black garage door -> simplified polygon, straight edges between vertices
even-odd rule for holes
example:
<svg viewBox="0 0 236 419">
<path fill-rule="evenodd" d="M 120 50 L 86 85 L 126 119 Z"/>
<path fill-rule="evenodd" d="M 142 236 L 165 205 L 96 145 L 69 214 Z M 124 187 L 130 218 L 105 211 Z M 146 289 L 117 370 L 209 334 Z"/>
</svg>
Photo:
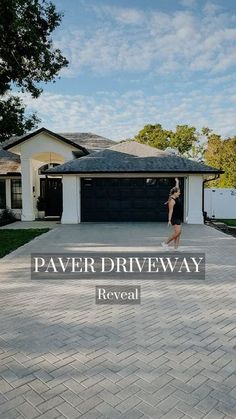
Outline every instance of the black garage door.
<svg viewBox="0 0 236 419">
<path fill-rule="evenodd" d="M 164 204 L 168 198 L 170 189 L 176 184 L 174 178 L 83 178 L 81 185 L 81 217 L 82 221 L 167 221 L 167 206 Z M 183 203 L 183 178 L 179 178 L 181 191 L 181 199 Z"/>
</svg>

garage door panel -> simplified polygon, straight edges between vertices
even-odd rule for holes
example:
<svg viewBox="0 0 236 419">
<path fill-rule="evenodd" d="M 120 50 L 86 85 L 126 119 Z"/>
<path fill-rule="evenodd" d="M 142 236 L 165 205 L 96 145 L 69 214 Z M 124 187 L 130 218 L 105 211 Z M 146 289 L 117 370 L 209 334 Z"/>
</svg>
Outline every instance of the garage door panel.
<svg viewBox="0 0 236 419">
<path fill-rule="evenodd" d="M 88 179 L 82 179 L 81 186 L 81 217 L 82 221 L 167 221 L 167 208 L 164 204 L 167 200 L 170 188 L 176 184 L 173 178 L 90 178 Z M 180 178 L 181 195 L 183 200 L 183 179 Z"/>
<path fill-rule="evenodd" d="M 125 200 L 121 200 L 119 204 L 119 210 L 121 211 L 125 211 L 126 209 L 126 211 L 130 209 L 130 202 L 128 202 Z"/>
</svg>

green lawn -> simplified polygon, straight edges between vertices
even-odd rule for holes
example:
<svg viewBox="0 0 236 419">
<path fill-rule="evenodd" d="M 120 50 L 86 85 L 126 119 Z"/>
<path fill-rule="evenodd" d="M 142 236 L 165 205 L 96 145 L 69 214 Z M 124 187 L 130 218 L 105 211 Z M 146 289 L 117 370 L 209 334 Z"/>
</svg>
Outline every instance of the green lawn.
<svg viewBox="0 0 236 419">
<path fill-rule="evenodd" d="M 51 229 L 47 228 L 43 228 L 41 229 L 0 229 L 0 258 L 6 255 L 14 250 L 38 236 L 49 231 Z"/>
<path fill-rule="evenodd" d="M 221 221 L 227 225 L 230 226 L 236 226 L 236 219 L 222 219 L 218 221 Z"/>
</svg>

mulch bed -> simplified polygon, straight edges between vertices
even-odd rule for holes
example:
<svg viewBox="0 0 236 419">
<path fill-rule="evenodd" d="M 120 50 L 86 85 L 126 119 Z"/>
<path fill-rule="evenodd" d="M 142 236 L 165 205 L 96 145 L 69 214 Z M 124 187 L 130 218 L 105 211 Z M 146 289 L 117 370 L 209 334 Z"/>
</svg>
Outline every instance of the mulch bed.
<svg viewBox="0 0 236 419">
<path fill-rule="evenodd" d="M 223 224 L 217 224 L 213 221 L 211 220 L 207 220 L 205 224 L 210 226 L 216 229 L 234 237 L 236 237 L 236 229 L 235 227 L 227 226 L 228 225 L 221 223 Z"/>
<path fill-rule="evenodd" d="M 18 220 L 9 220 L 5 219 L 7 220 L 0 220 L 0 227 L 10 224 L 11 224 L 17 221 Z"/>
</svg>

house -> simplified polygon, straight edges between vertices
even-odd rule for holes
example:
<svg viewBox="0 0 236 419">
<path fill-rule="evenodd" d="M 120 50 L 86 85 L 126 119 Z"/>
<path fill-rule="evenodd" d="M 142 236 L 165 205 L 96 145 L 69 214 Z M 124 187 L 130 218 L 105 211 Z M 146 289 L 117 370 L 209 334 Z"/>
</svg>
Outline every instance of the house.
<svg viewBox="0 0 236 419">
<path fill-rule="evenodd" d="M 165 203 L 169 195 L 169 191 L 175 184 L 175 177 L 179 177 L 183 207 L 183 221 L 190 224 L 203 224 L 203 180 L 210 175 L 218 175 L 222 171 L 186 158 L 142 144 L 130 140 L 118 143 L 91 133 L 58 134 L 42 128 L 32 133 L 6 141 L 0 150 L 0 208 L 10 207 L 24 221 L 36 220 L 37 216 L 37 200 L 39 196 L 45 201 L 45 217 L 61 217 L 61 223 L 69 223 L 109 221 L 166 221 L 167 213 Z"/>
</svg>

